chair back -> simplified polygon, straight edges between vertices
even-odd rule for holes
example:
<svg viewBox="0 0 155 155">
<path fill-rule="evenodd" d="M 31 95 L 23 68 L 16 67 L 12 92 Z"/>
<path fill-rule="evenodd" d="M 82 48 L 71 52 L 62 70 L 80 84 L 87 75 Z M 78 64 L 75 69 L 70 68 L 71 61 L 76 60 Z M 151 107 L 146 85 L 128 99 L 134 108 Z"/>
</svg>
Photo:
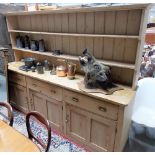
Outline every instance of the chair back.
<svg viewBox="0 0 155 155">
<path fill-rule="evenodd" d="M 33 139 L 37 141 L 45 150 L 46 153 L 49 149 L 51 142 L 51 128 L 48 120 L 43 117 L 40 113 L 36 111 L 33 111 L 29 113 L 26 115 L 26 125 L 28 133 L 28 137 L 32 140 Z M 48 132 L 48 135 L 47 144 L 44 144 L 39 138 L 35 137 L 31 129 L 30 122 L 30 117 L 32 116 L 36 118 L 36 119 L 44 125 Z"/>
<path fill-rule="evenodd" d="M 154 113 L 155 105 L 155 78 L 152 78 L 148 77 L 143 79 L 142 79 L 138 81 L 138 88 L 135 97 L 132 120 L 140 124 L 143 124 L 150 127 L 155 127 L 155 111 Z"/>
<path fill-rule="evenodd" d="M 12 126 L 13 126 L 13 111 L 12 107 L 9 103 L 5 102 L 0 102 L 0 106 L 5 107 L 7 109 L 8 113 L 9 125 Z"/>
</svg>

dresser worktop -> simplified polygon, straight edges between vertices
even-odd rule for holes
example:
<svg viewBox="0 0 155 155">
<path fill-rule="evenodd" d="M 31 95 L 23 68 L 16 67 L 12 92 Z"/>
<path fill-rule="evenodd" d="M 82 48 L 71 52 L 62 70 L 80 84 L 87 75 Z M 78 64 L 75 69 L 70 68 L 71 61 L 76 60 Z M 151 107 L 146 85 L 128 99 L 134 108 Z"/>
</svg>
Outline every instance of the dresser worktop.
<svg viewBox="0 0 155 155">
<path fill-rule="evenodd" d="M 50 72 L 51 71 L 45 71 L 44 74 L 39 74 L 36 72 L 29 71 L 27 72 L 20 70 L 19 71 L 19 66 L 23 65 L 23 62 L 12 62 L 8 64 L 8 69 L 17 73 L 43 81 L 49 83 L 54 84 L 58 86 L 84 94 L 88 96 L 91 96 L 98 99 L 110 102 L 114 104 L 117 104 L 122 106 L 126 106 L 130 103 L 134 96 L 135 93 L 136 92 L 131 89 L 125 86 L 123 90 L 119 90 L 115 92 L 111 95 L 107 95 L 100 93 L 87 93 L 80 90 L 77 83 L 81 81 L 83 81 L 84 77 L 80 75 L 76 75 L 76 77 L 74 80 L 70 80 L 66 77 L 59 77 L 55 75 L 51 75 Z"/>
</svg>

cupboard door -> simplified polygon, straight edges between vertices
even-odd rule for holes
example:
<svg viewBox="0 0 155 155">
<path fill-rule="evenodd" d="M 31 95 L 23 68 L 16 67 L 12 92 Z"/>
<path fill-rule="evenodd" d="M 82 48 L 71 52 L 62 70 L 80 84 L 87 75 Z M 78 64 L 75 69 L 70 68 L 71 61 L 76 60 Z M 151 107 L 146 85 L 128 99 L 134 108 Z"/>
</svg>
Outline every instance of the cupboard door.
<svg viewBox="0 0 155 155">
<path fill-rule="evenodd" d="M 8 88 L 9 94 L 9 102 L 13 104 L 16 104 L 16 96 L 15 89 L 15 85 L 11 83 L 9 83 L 9 90 Z"/>
<path fill-rule="evenodd" d="M 27 95 L 26 88 L 22 86 L 18 85 L 16 85 L 15 89 L 16 97 L 16 101 L 17 105 L 20 109 L 26 113 L 29 111 L 28 108 L 29 110 L 28 106 Z"/>
<path fill-rule="evenodd" d="M 30 98 L 31 110 L 39 111 L 37 112 L 41 113 L 46 119 L 47 117 L 47 112 L 46 101 L 44 95 L 41 94 L 37 92 L 30 90 L 29 91 L 29 96 Z"/>
<path fill-rule="evenodd" d="M 20 110 L 26 113 L 29 111 L 28 103 L 27 99 L 27 95 L 26 88 L 22 86 L 16 84 L 10 83 L 9 84 L 9 97 L 10 103 L 12 103 L 14 105 Z"/>
<path fill-rule="evenodd" d="M 71 138 L 80 142 L 91 148 L 96 151 L 113 151 L 115 138 L 116 126 L 116 122 L 105 118 L 101 116 L 97 115 L 82 109 L 75 107 L 77 106 L 67 105 L 67 113 L 66 117 L 67 135 L 71 137 Z"/>
<path fill-rule="evenodd" d="M 84 112 L 86 111 L 79 109 L 79 108 L 68 105 L 67 106 L 67 111 L 66 120 L 67 126 L 66 124 L 67 130 L 67 135 L 74 139 L 75 139 L 81 142 L 86 142 L 86 141 L 88 138 L 88 129 L 89 131 L 88 126 L 89 128 L 87 113 Z"/>
<path fill-rule="evenodd" d="M 49 121 L 52 128 L 53 129 L 57 130 L 62 131 L 62 112 L 63 114 L 62 106 L 62 102 L 57 101 L 53 99 L 48 98 L 46 99 L 47 111 L 47 118 Z"/>
<path fill-rule="evenodd" d="M 113 121 L 106 119 L 103 117 L 101 117 L 97 115 L 91 114 L 90 119 L 90 137 L 89 141 L 92 147 L 93 148 L 94 148 L 98 151 L 113 151 L 114 147 L 115 136 L 116 130 L 116 123 Z"/>
</svg>

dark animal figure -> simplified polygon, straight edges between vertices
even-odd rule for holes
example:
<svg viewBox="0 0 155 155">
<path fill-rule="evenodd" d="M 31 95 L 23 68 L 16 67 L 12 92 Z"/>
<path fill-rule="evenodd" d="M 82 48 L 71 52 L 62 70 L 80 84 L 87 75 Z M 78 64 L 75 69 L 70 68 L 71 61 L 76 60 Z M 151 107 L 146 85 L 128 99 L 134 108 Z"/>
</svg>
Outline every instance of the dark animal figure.
<svg viewBox="0 0 155 155">
<path fill-rule="evenodd" d="M 111 72 L 109 67 L 102 64 L 96 61 L 95 57 L 89 53 L 88 49 L 85 49 L 83 52 L 83 56 L 79 56 L 79 59 L 80 65 L 82 69 L 85 73 L 84 83 L 86 88 L 90 89 L 97 88 L 102 88 L 106 90 L 106 89 L 115 87 L 116 86 L 112 83 L 111 76 Z"/>
</svg>

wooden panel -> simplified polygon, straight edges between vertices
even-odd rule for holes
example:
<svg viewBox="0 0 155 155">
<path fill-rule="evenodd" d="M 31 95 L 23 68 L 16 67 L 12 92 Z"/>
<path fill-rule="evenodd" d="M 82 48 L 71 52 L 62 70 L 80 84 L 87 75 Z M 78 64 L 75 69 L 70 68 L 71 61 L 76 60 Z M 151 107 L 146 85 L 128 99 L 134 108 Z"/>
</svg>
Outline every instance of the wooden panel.
<svg viewBox="0 0 155 155">
<path fill-rule="evenodd" d="M 114 12 L 110 11 L 107 11 L 109 12 L 105 12 L 105 34 L 114 34 L 115 28 L 115 12 L 113 11 Z"/>
<path fill-rule="evenodd" d="M 43 32 L 48 32 L 49 31 L 48 22 L 48 15 L 41 15 L 42 29 Z"/>
<path fill-rule="evenodd" d="M 85 47 L 88 48 L 89 51 L 92 55 L 94 52 L 94 39 L 89 37 L 86 37 L 85 39 L 85 43 L 86 43 Z"/>
<path fill-rule="evenodd" d="M 26 83 L 25 76 L 22 75 L 14 72 L 9 71 L 9 75 L 8 78 L 9 76 L 9 81 L 10 81 L 17 84 L 24 86 L 26 86 Z"/>
<path fill-rule="evenodd" d="M 71 137 L 77 139 L 75 140 L 84 141 L 82 142 L 86 141 L 88 133 L 88 120 L 86 116 L 86 114 L 84 114 L 83 110 L 81 110 L 78 108 L 71 107 L 67 106 L 67 119 L 66 117 L 67 125 L 67 135 L 69 135 Z"/>
<path fill-rule="evenodd" d="M 8 30 L 19 29 L 18 21 L 18 17 L 14 16 L 8 16 L 7 18 L 6 16 Z"/>
<path fill-rule="evenodd" d="M 129 63 L 133 63 L 134 64 L 136 59 L 136 55 L 137 49 L 138 41 L 133 39 L 126 39 L 125 44 L 125 50 L 124 54 L 123 61 Z"/>
<path fill-rule="evenodd" d="M 55 48 L 61 50 L 62 50 L 62 36 L 55 36 Z"/>
<path fill-rule="evenodd" d="M 85 25 L 86 29 L 85 27 L 85 33 L 86 33 L 90 34 L 88 33 L 93 34 L 94 32 L 94 13 L 92 12 L 88 13 L 86 13 L 86 27 Z"/>
<path fill-rule="evenodd" d="M 25 16 L 23 17 L 24 21 L 25 22 L 23 23 L 24 25 L 23 29 L 29 31 L 27 30 L 31 30 L 31 17 L 29 16 Z M 22 20 L 18 22 L 23 22 Z"/>
<path fill-rule="evenodd" d="M 31 104 L 33 108 L 33 110 L 35 110 L 42 114 L 46 119 L 47 117 L 47 107 L 44 96 L 39 93 L 38 93 L 34 91 L 30 90 L 29 92 Z"/>
<path fill-rule="evenodd" d="M 50 36 L 50 43 L 51 47 L 50 45 L 51 49 L 52 50 L 56 49 L 56 45 L 55 36 Z"/>
<path fill-rule="evenodd" d="M 127 34 L 130 35 L 138 35 L 139 33 L 140 26 L 141 18 L 142 11 L 140 10 L 130 10 L 128 14 L 128 20 L 127 24 L 128 22 L 127 27 Z"/>
<path fill-rule="evenodd" d="M 85 13 L 77 13 L 77 33 L 85 33 Z"/>
<path fill-rule="evenodd" d="M 62 88 L 58 87 L 55 85 L 49 84 L 51 85 L 47 84 L 49 83 L 41 82 L 40 81 L 30 78 L 25 79 L 27 80 L 27 84 L 29 88 L 36 91 L 37 92 L 39 92 L 49 97 L 50 98 L 57 99 L 55 100 L 61 101 L 62 99 Z"/>
<path fill-rule="evenodd" d="M 85 48 L 85 38 L 83 37 L 77 37 L 77 54 L 75 55 L 79 55 L 77 56 L 81 55 Z"/>
<path fill-rule="evenodd" d="M 63 33 L 67 33 L 69 30 L 69 23 L 68 14 L 62 14 L 62 31 Z"/>
<path fill-rule="evenodd" d="M 123 55 L 125 47 L 124 48 L 125 44 L 125 39 L 122 39 L 118 38 L 120 39 L 115 39 L 114 42 L 113 56 L 113 60 L 117 61 L 121 61 L 119 62 L 123 61 Z"/>
<path fill-rule="evenodd" d="M 54 18 L 54 15 L 50 15 L 52 14 L 48 15 L 48 28 L 49 32 L 55 32 Z"/>
<path fill-rule="evenodd" d="M 95 98 L 88 97 L 78 93 L 73 92 L 66 90 L 65 90 L 63 94 L 64 95 L 63 97 L 65 102 L 68 103 L 69 103 L 76 106 L 89 111 L 108 118 L 112 119 L 117 120 L 118 107 L 114 105 L 107 102 L 102 101 L 94 99 Z M 104 109 L 107 109 L 104 111 L 100 110 L 100 106 L 101 107 Z"/>
<path fill-rule="evenodd" d="M 68 54 L 70 50 L 69 49 L 69 37 L 65 36 L 62 37 L 62 43 L 63 41 L 62 45 L 63 43 L 62 48 L 62 50 L 64 54 Z"/>
<path fill-rule="evenodd" d="M 54 17 L 54 22 L 55 28 L 55 32 L 59 32 L 60 34 L 61 31 L 62 23 L 61 19 L 62 21 L 61 16 L 61 14 L 55 14 Z"/>
<path fill-rule="evenodd" d="M 114 39 L 112 38 L 104 38 L 103 41 L 104 42 L 103 49 L 104 53 L 103 54 L 103 59 L 110 60 L 112 60 L 113 52 L 113 50 L 114 46 L 113 48 L 114 44 Z"/>
<path fill-rule="evenodd" d="M 104 12 L 96 12 L 95 15 L 95 33 L 98 34 L 104 34 L 104 24 L 105 26 L 104 19 Z"/>
<path fill-rule="evenodd" d="M 33 32 L 34 31 L 42 31 L 42 27 L 41 16 L 39 15 L 32 15 L 31 18 L 31 23 Z"/>
<path fill-rule="evenodd" d="M 103 39 L 101 38 L 94 38 L 94 49 L 93 53 L 94 51 L 94 56 L 99 59 L 101 59 L 103 54 Z"/>
<path fill-rule="evenodd" d="M 132 86 L 132 80 L 134 72 L 133 70 L 127 69 L 122 69 L 121 74 L 122 75 L 124 76 L 121 76 L 121 82 L 126 85 L 131 86 Z"/>
<path fill-rule="evenodd" d="M 76 14 L 75 13 L 71 13 L 70 15 L 69 13 L 69 32 L 72 33 L 76 33 L 77 31 L 76 32 L 77 27 L 76 29 L 77 26 L 76 23 L 77 25 L 76 18 Z"/>
<path fill-rule="evenodd" d="M 47 117 L 50 122 L 50 123 L 52 127 L 52 128 L 57 130 L 62 131 L 62 103 L 52 99 L 47 98 L 46 101 L 47 107 L 47 111 L 48 115 Z"/>
<path fill-rule="evenodd" d="M 113 148 L 115 137 L 115 133 L 116 135 L 115 131 L 116 127 L 114 123 L 115 122 L 113 122 L 109 120 L 103 119 L 103 118 L 96 115 L 93 115 L 91 119 L 90 136 L 90 143 L 95 147 L 102 150 L 103 151 L 113 151 L 114 148 Z"/>
<path fill-rule="evenodd" d="M 77 47 L 77 38 L 75 37 L 69 37 L 69 46 L 70 44 L 69 49 L 69 53 L 72 55 L 76 55 Z"/>
<path fill-rule="evenodd" d="M 125 35 L 126 34 L 127 22 L 128 11 L 117 11 L 116 14 L 116 21 L 115 30 L 115 34 L 118 34 L 123 35 L 124 34 Z"/>
</svg>

